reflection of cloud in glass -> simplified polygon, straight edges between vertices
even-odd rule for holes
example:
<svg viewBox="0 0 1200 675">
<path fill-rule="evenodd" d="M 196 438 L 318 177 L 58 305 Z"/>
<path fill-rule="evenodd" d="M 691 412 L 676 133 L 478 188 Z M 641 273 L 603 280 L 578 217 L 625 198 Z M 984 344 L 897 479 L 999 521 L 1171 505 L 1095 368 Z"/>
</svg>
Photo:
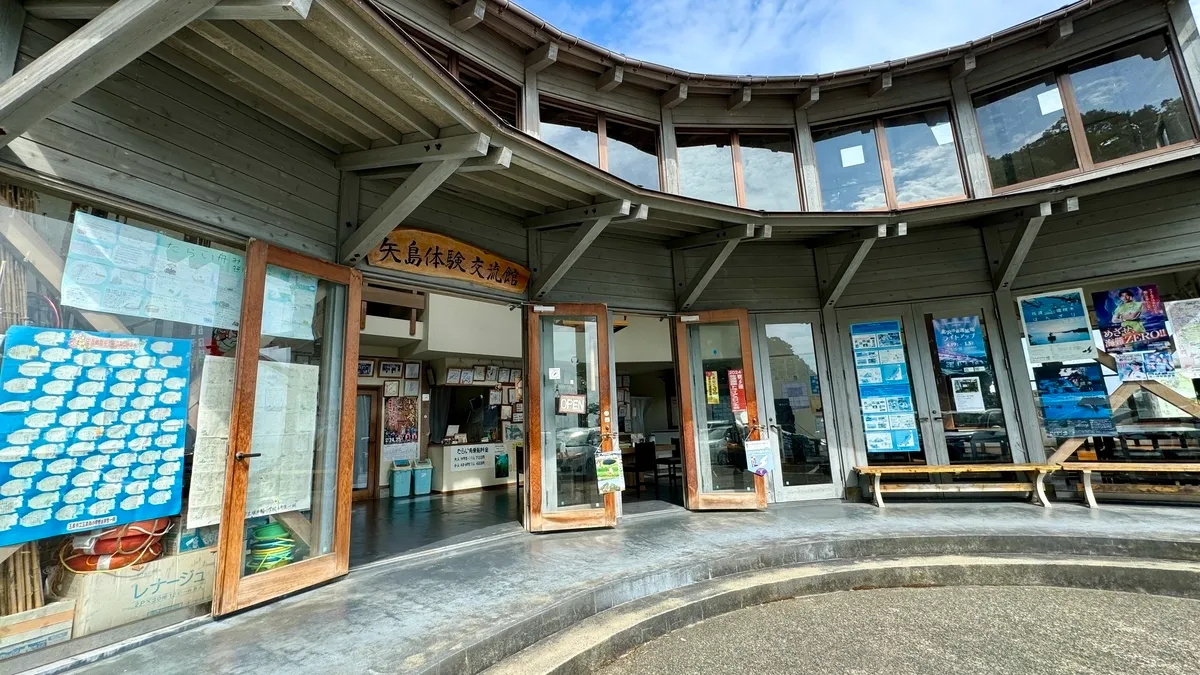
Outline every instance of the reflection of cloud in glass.
<svg viewBox="0 0 1200 675">
<path fill-rule="evenodd" d="M 815 349 L 811 325 L 804 323 L 791 323 L 787 324 L 767 324 L 766 331 L 768 337 L 778 339 L 786 343 L 791 349 L 791 353 L 799 357 L 811 368 L 815 369 Z M 771 355 L 777 355 L 772 350 Z"/>
<path fill-rule="evenodd" d="M 741 149 L 746 195 L 746 207 L 753 209 L 772 211 L 799 211 L 799 192 L 794 157 L 790 152 L 776 151 L 764 148 L 750 147 L 743 145 Z"/>
<path fill-rule="evenodd" d="M 964 194 L 952 132 L 950 127 L 948 110 L 941 108 L 885 120 L 885 133 L 898 204 L 903 205 L 939 199 Z"/>
<path fill-rule="evenodd" d="M 542 121 L 540 125 L 540 136 L 543 141 L 560 150 L 593 165 L 598 165 L 598 134 L 573 127 L 554 124 Z"/>
<path fill-rule="evenodd" d="M 1046 82 L 1035 82 L 1023 90 L 1014 92 L 1006 97 L 991 101 L 977 108 L 977 114 L 985 148 L 989 156 L 996 157 L 1011 153 L 1040 138 L 1043 133 L 1065 118 L 1065 113 L 1062 109 L 1042 115 L 1037 95 L 1057 89 L 1057 85 Z"/>
<path fill-rule="evenodd" d="M 818 132 L 814 136 L 823 207 L 827 211 L 851 211 L 886 208 L 886 200 L 873 125 L 869 124 L 854 127 Z M 864 162 L 847 166 L 843 165 L 843 149 L 851 150 L 846 156 L 857 155 L 855 148 L 860 148 Z"/>
<path fill-rule="evenodd" d="M 678 147 L 678 152 L 681 192 L 687 196 L 725 204 L 736 205 L 736 193 L 734 183 L 731 148 L 727 145 L 722 148 L 712 144 L 687 147 Z"/>
<path fill-rule="evenodd" d="M 655 155 L 644 152 L 630 144 L 615 139 L 610 136 L 608 140 L 608 166 L 611 173 L 633 184 L 655 190 L 659 189 L 659 173 L 658 160 Z"/>
</svg>

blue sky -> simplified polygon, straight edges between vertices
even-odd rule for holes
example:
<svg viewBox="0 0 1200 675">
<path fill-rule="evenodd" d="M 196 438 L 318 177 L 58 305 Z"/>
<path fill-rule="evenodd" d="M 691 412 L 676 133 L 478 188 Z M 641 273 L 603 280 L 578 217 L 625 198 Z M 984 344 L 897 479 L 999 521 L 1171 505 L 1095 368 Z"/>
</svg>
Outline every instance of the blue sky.
<svg viewBox="0 0 1200 675">
<path fill-rule="evenodd" d="M 969 41 L 1067 5 L 1063 0 L 520 0 L 519 4 L 563 30 L 628 56 L 696 72 L 743 75 L 776 75 L 824 73 L 912 55 Z"/>
</svg>

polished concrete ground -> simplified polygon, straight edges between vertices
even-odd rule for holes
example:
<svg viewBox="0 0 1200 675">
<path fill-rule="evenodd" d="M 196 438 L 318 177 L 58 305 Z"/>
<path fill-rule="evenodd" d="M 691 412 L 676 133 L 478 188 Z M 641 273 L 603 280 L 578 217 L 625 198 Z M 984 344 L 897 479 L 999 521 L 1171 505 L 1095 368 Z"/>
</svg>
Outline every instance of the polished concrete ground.
<svg viewBox="0 0 1200 675">
<path fill-rule="evenodd" d="M 1095 511 L 1070 503 L 1044 509 L 1014 500 L 982 503 L 899 503 L 880 510 L 865 504 L 831 502 L 772 506 L 768 512 L 691 513 L 674 510 L 626 518 L 617 529 L 544 535 L 517 534 L 489 544 L 462 547 L 450 555 L 429 554 L 352 573 L 346 579 L 144 645 L 82 669 L 85 673 L 161 673 L 167 654 L 172 671 L 206 673 L 387 673 L 417 670 L 541 612 L 560 599 L 635 575 L 665 574 L 684 565 L 728 561 L 731 557 L 804 542 L 895 537 L 1046 535 L 1060 538 L 1133 536 L 1168 541 L 1200 542 L 1200 512 L 1193 507 L 1107 505 Z M 858 628 L 864 639 L 870 639 L 869 624 Z"/>
<path fill-rule="evenodd" d="M 1200 600 L 1104 591 L 1037 587 L 960 587 L 847 591 L 771 603 L 719 616 L 675 631 L 631 651 L 599 672 L 603 675 L 755 675 L 770 674 L 823 675 L 850 673 L 993 675 L 1040 673 L 1146 674 L 1164 675 L 1196 673 L 1200 659 Z"/>
</svg>

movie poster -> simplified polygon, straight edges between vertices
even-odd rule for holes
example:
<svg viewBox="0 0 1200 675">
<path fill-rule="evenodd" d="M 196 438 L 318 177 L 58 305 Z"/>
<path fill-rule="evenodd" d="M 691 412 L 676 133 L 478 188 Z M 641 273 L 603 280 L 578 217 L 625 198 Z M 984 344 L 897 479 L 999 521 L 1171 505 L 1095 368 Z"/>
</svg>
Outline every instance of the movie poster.
<svg viewBox="0 0 1200 675">
<path fill-rule="evenodd" d="M 1030 362 L 1039 364 L 1074 360 L 1095 359 L 1097 355 L 1084 296 L 1080 288 L 1018 298 L 1021 318 L 1025 334 L 1028 340 Z"/>
<path fill-rule="evenodd" d="M 1136 351 L 1162 351 L 1161 344 L 1170 342 L 1166 323 L 1167 318 L 1155 284 L 1151 284 L 1093 293 L 1093 304 L 1106 353 L 1115 354 Z"/>
<path fill-rule="evenodd" d="M 1041 400 L 1046 429 L 1050 435 L 1060 438 L 1103 436 L 1116 436 L 1116 429 L 1112 419 L 1112 411 L 1104 382 L 1101 366 L 1097 362 L 1082 365 L 1062 366 L 1041 366 L 1034 369 L 1036 384 Z"/>
</svg>

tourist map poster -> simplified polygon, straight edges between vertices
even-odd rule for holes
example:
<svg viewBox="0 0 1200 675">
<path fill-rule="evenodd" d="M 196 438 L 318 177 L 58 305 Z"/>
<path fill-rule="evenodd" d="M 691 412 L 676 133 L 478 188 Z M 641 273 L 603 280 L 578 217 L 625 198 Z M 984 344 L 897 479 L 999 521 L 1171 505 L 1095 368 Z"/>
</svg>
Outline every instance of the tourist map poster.
<svg viewBox="0 0 1200 675">
<path fill-rule="evenodd" d="M 1037 364 L 1076 360 L 1095 359 L 1097 354 L 1085 300 L 1082 289 L 1074 289 L 1018 298 L 1021 319 L 1028 344 L 1030 362 Z"/>
<path fill-rule="evenodd" d="M 1165 309 L 1173 334 L 1180 373 L 1189 378 L 1200 378 L 1200 299 L 1165 302 Z"/>
<path fill-rule="evenodd" d="M 867 452 L 920 452 L 911 386 L 903 344 L 901 323 L 897 320 L 850 324 L 850 328 Z"/>
<path fill-rule="evenodd" d="M 1167 329 L 1165 309 L 1160 299 L 1156 285 L 1151 284 L 1092 293 L 1093 305 L 1106 352 L 1116 355 L 1123 352 L 1154 350 L 1164 343 L 1169 343 L 1170 337 Z"/>
<path fill-rule="evenodd" d="M 1112 418 L 1112 411 L 1104 382 L 1101 366 L 1097 363 L 1078 365 L 1055 365 L 1034 367 L 1034 377 L 1041 400 L 1046 430 L 1052 436 L 1060 438 L 1103 436 L 1116 436 L 1116 430 Z"/>
<path fill-rule="evenodd" d="M 258 368 L 251 447 L 248 451 L 261 454 L 251 459 L 246 501 L 246 517 L 255 517 L 310 508 L 313 482 L 313 463 L 316 430 L 319 366 L 260 361 Z M 205 358 L 201 381 L 195 446 L 186 522 L 188 528 L 217 524 L 221 520 L 227 459 L 229 451 L 230 418 L 234 392 L 236 362 L 234 358 L 209 355 Z"/>
<path fill-rule="evenodd" d="M 5 441 L 0 453 L 0 547 L 48 537 L 177 514 L 181 507 L 182 475 L 186 430 L 191 348 L 191 340 L 14 326 L 5 333 L 0 371 L 0 435 Z"/>
<path fill-rule="evenodd" d="M 239 330 L 245 261 L 243 255 L 190 243 L 132 225 L 77 212 L 63 274 L 61 297 L 64 305 L 86 310 L 235 330 Z M 268 264 L 265 283 L 262 332 L 270 336 L 312 340 L 318 281 L 317 277 Z"/>
</svg>

